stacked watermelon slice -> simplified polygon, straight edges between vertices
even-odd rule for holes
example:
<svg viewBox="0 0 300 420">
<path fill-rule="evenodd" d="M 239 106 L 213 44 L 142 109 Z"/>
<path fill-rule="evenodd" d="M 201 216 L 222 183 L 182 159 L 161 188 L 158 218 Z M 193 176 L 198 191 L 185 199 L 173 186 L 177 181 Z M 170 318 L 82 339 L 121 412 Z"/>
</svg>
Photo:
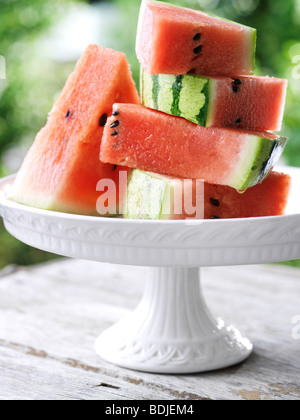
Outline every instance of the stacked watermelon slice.
<svg viewBox="0 0 300 420">
<path fill-rule="evenodd" d="M 137 38 L 137 55 L 141 65 L 141 78 L 140 101 L 127 59 L 123 53 L 92 45 L 84 52 L 50 113 L 45 127 L 39 132 L 20 169 L 10 192 L 10 198 L 19 203 L 48 210 L 88 215 L 117 216 L 123 210 L 127 218 L 168 219 L 184 219 L 188 217 L 213 219 L 280 215 L 284 212 L 290 185 L 290 178 L 283 174 L 270 173 L 288 141 L 272 132 L 281 130 L 287 82 L 279 79 L 253 76 L 256 39 L 256 30 L 195 11 L 153 1 L 143 0 Z M 191 202 L 191 212 L 178 204 Z M 202 212 L 196 207 L 200 199 Z M 190 187 L 185 188 L 187 179 Z"/>
<path fill-rule="evenodd" d="M 287 85 L 287 81 L 274 78 L 253 76 L 256 44 L 256 33 L 254 29 L 196 11 L 149 0 L 143 0 L 141 8 L 137 40 L 137 55 L 141 65 L 140 94 L 142 105 L 130 104 L 114 104 L 114 114 L 105 127 L 101 150 L 101 158 L 103 162 L 135 168 L 130 177 L 125 215 L 130 218 L 187 218 L 185 211 L 174 213 L 174 205 L 166 214 L 163 210 L 167 195 L 175 196 L 177 190 L 181 191 L 185 179 L 191 179 L 194 186 L 189 191 L 191 202 L 196 202 L 195 180 L 204 180 L 204 212 L 200 217 L 209 218 L 247 217 L 277 215 L 284 211 L 290 180 L 285 174 L 269 174 L 285 147 L 287 140 L 272 132 L 281 130 Z"/>
<path fill-rule="evenodd" d="M 116 215 L 120 205 L 118 196 L 123 196 L 122 186 L 119 182 L 119 169 L 114 165 L 106 164 L 99 161 L 99 151 L 104 128 L 108 118 L 112 113 L 113 102 L 119 102 L 139 104 L 139 98 L 129 65 L 124 53 L 115 51 L 94 45 L 90 45 L 83 53 L 49 115 L 46 125 L 37 135 L 33 144 L 26 156 L 9 194 L 9 198 L 21 204 L 46 210 L 88 215 Z M 99 208 L 98 199 L 101 194 L 97 184 L 105 179 L 109 180 L 113 187 L 105 194 L 109 204 Z"/>
</svg>

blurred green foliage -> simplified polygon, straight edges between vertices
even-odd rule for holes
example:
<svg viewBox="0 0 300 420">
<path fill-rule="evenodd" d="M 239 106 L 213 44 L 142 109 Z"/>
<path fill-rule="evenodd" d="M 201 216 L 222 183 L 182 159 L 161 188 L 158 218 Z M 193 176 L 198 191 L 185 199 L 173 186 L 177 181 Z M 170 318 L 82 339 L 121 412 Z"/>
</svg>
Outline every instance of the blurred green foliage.
<svg viewBox="0 0 300 420">
<path fill-rule="evenodd" d="M 12 146 L 13 154 L 22 154 L 22 148 L 27 149 L 32 142 L 37 132 L 45 123 L 48 113 L 57 94 L 62 87 L 73 66 L 73 63 L 63 65 L 52 62 L 37 50 L 36 43 L 40 37 L 67 9 L 70 0 L 0 0 L 0 55 L 5 57 L 6 63 L 6 80 L 0 80 L 0 176 L 8 175 L 9 170 L 7 163 L 7 153 Z M 1 220 L 0 225 L 0 268 L 10 264 L 30 264 L 53 258 L 53 256 L 30 248 L 11 237 L 6 233 Z M 19 145 L 20 153 L 16 147 Z M 15 157 L 11 156 L 10 161 Z"/>
<path fill-rule="evenodd" d="M 6 58 L 7 68 L 7 81 L 0 80 L 0 176 L 7 174 L 11 170 L 7 165 L 7 152 L 14 145 L 13 153 L 17 154 L 16 147 L 27 149 L 32 142 L 37 131 L 44 125 L 47 115 L 58 93 L 75 63 L 61 63 L 51 61 L 37 46 L 38 39 L 55 22 L 68 13 L 70 6 L 75 0 L 0 0 L 0 54 Z M 290 140 L 285 155 L 286 162 L 295 166 L 300 166 L 300 0 L 173 0 L 167 2 L 206 11 L 257 28 L 258 32 L 257 55 L 257 74 L 275 76 L 289 79 L 289 86 L 283 132 Z M 98 4 L 98 8 L 103 3 L 109 3 L 114 6 L 119 19 L 119 24 L 112 27 L 109 35 L 112 39 L 112 45 L 127 54 L 137 85 L 139 78 L 139 66 L 135 54 L 135 39 L 140 0 L 114 0 L 110 1 L 89 1 Z M 10 237 L 0 225 L 0 267 L 10 263 L 23 264 L 37 262 L 53 257 L 27 247 Z"/>
<path fill-rule="evenodd" d="M 5 57 L 6 65 L 7 81 L 0 81 L 0 175 L 7 172 L 4 153 L 11 147 L 26 141 L 30 145 L 36 133 L 45 123 L 47 116 L 58 90 L 62 87 L 63 81 L 71 70 L 73 65 L 59 66 L 48 59 L 36 49 L 36 42 L 43 33 L 61 16 L 69 2 L 68 0 L 31 0 L 27 1 L 21 0 L 0 0 L 0 54 Z"/>
</svg>

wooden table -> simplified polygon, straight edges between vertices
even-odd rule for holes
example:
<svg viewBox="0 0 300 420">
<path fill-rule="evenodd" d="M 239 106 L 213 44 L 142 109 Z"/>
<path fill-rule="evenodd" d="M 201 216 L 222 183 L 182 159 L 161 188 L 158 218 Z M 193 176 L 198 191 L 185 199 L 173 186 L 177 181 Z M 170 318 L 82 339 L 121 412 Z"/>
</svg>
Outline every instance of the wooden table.
<svg viewBox="0 0 300 420">
<path fill-rule="evenodd" d="M 69 400 L 169 400 L 231 399 L 236 400 L 300 400 L 300 339 L 297 339 L 300 331 L 292 322 L 300 312 L 300 270 L 278 265 L 203 269 L 205 297 L 216 316 L 221 315 L 226 321 L 235 323 L 255 344 L 255 353 L 246 363 L 226 370 L 204 374 L 173 376 L 149 374 L 122 369 L 104 362 L 94 352 L 93 347 L 96 337 L 105 329 L 135 308 L 143 292 L 147 268 L 126 267 L 64 259 L 47 264 L 27 268 L 12 266 L 0 272 L 0 399 Z"/>
</svg>

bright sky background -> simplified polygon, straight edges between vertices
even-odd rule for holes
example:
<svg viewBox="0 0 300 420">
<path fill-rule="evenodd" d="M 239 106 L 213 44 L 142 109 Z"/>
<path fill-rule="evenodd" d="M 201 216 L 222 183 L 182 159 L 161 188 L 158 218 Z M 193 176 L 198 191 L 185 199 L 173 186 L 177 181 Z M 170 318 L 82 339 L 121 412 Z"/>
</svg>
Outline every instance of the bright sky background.
<svg viewBox="0 0 300 420">
<path fill-rule="evenodd" d="M 102 46 L 112 48 L 118 48 L 115 44 L 115 37 L 109 35 L 118 24 L 119 19 L 118 15 L 118 11 L 114 5 L 110 3 L 102 3 L 98 5 L 74 4 L 68 14 L 56 25 L 54 25 L 49 33 L 41 39 L 41 48 L 48 57 L 56 61 L 65 62 L 76 61 L 88 44 L 93 43 L 101 44 Z"/>
</svg>

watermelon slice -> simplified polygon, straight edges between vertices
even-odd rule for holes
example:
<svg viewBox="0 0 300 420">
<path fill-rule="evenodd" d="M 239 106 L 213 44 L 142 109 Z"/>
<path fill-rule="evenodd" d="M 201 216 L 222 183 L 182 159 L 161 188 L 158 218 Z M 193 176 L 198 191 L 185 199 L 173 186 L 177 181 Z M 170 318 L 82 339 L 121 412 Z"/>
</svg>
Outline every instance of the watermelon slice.
<svg viewBox="0 0 300 420">
<path fill-rule="evenodd" d="M 275 135 L 231 129 L 205 128 L 180 118 L 172 116 L 137 105 L 125 104 L 114 104 L 114 116 L 109 119 L 104 131 L 101 149 L 101 161 L 111 163 L 182 178 L 201 179 L 210 183 L 230 186 L 238 190 L 244 190 L 255 185 L 264 179 L 280 156 L 288 140 Z"/>
<path fill-rule="evenodd" d="M 288 175 L 272 172 L 263 182 L 241 194 L 230 187 L 205 183 L 201 189 L 194 180 L 191 187 L 185 184 L 186 180 L 149 173 L 138 170 L 133 170 L 130 176 L 128 186 L 125 218 L 134 219 L 168 219 L 176 220 L 189 218 L 220 219 L 277 216 L 284 214 L 290 189 L 291 179 Z"/>
<path fill-rule="evenodd" d="M 99 162 L 99 152 L 104 126 L 108 118 L 112 113 L 112 108 L 114 101 L 139 103 L 139 99 L 126 56 L 122 53 L 92 45 L 87 48 L 65 86 L 50 114 L 46 126 L 41 130 L 27 155 L 14 183 L 10 198 L 18 202 L 29 206 L 51 210 L 83 214 L 97 214 L 96 203 L 100 194 L 96 190 L 98 182 L 103 178 L 113 180 L 118 186 L 119 174 L 119 168 Z"/>
<path fill-rule="evenodd" d="M 152 75 L 141 69 L 141 101 L 144 106 L 177 116 L 181 116 L 194 123 L 209 127 L 230 127 L 258 131 L 281 131 L 288 80 L 268 77 L 244 76 L 237 79 L 227 78 L 210 78 L 192 75 L 175 76 L 162 74 L 158 75 Z"/>
<path fill-rule="evenodd" d="M 182 75 L 191 72 L 199 75 L 212 76 L 234 76 L 252 74 L 254 70 L 256 43 L 256 30 L 230 21 L 211 16 L 196 10 L 186 9 L 163 3 L 147 0 L 143 0 L 139 20 L 136 50 L 138 59 L 141 65 L 151 74 L 165 74 Z"/>
</svg>

